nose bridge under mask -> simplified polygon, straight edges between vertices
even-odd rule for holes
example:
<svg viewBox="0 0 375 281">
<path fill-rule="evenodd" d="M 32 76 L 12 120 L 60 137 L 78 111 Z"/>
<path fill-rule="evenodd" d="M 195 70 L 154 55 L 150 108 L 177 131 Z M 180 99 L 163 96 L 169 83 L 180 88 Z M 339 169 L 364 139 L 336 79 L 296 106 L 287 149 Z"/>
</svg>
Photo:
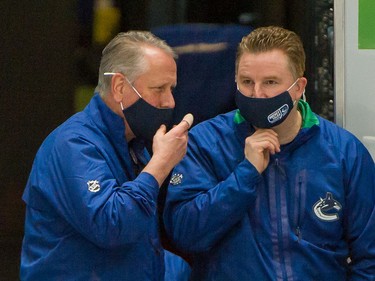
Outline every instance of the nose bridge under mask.
<svg viewBox="0 0 375 281">
<path fill-rule="evenodd" d="M 254 85 L 254 88 L 250 91 L 252 92 L 251 95 L 253 98 L 255 91 L 256 93 L 256 88 Z M 239 88 L 238 82 L 237 84 L 236 82 L 237 90 L 237 92 L 238 90 L 241 94 L 242 92 Z"/>
</svg>

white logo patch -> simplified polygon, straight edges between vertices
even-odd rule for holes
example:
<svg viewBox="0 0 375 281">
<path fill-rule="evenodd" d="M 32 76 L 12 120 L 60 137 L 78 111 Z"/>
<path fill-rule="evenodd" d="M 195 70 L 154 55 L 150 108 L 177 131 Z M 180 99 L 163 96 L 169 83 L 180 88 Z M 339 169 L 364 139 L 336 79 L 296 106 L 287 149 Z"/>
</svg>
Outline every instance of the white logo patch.
<svg viewBox="0 0 375 281">
<path fill-rule="evenodd" d="M 285 104 L 278 109 L 269 115 L 267 118 L 269 122 L 270 123 L 272 124 L 278 121 L 284 117 L 288 112 L 289 108 L 288 104 Z"/>
<path fill-rule="evenodd" d="M 91 180 L 87 182 L 88 188 L 89 191 L 95 193 L 99 191 L 100 189 L 100 185 L 98 180 Z"/>
<path fill-rule="evenodd" d="M 183 177 L 183 175 L 181 174 L 176 173 L 174 174 L 173 174 L 170 180 L 170 184 L 175 185 L 181 184 Z"/>
<path fill-rule="evenodd" d="M 313 210 L 316 216 L 323 221 L 331 222 L 335 221 L 339 219 L 339 215 L 338 213 L 342 208 L 341 204 L 333 198 L 333 197 L 332 193 L 328 192 L 327 191 L 325 199 L 320 198 L 313 206 Z"/>
</svg>

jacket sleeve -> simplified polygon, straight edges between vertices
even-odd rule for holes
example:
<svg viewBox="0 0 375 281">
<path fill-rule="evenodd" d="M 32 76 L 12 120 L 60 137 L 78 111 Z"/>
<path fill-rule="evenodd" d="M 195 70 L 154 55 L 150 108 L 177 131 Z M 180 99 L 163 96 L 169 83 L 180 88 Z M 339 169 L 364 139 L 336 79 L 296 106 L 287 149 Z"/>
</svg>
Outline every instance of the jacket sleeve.
<svg viewBox="0 0 375 281">
<path fill-rule="evenodd" d="M 129 180 L 123 168 L 113 164 L 117 162 L 109 157 L 117 157 L 110 153 L 106 154 L 91 142 L 82 138 L 76 138 L 71 140 L 62 142 L 64 145 L 57 145 L 52 151 L 47 162 L 46 172 L 40 170 L 40 177 L 44 177 L 43 182 L 50 190 L 43 195 L 48 197 L 47 200 L 59 214 L 78 232 L 98 246 L 104 248 L 110 248 L 119 246 L 129 243 L 139 242 L 139 238 L 150 232 L 151 225 L 155 225 L 157 219 L 156 206 L 158 191 L 158 184 L 154 177 L 147 173 L 142 173 L 133 180 Z"/>
<path fill-rule="evenodd" d="M 346 198 L 348 214 L 346 223 L 347 233 L 347 239 L 349 243 L 350 255 L 350 276 L 349 280 L 355 281 L 364 280 L 375 280 L 375 169 L 374 162 L 368 152 L 364 148 L 362 144 L 357 144 L 355 150 L 351 149 L 351 155 L 347 155 L 347 167 L 348 174 L 347 183 L 347 198 Z"/>
<path fill-rule="evenodd" d="M 228 164 L 220 150 L 198 142 L 198 138 L 190 135 L 187 155 L 173 171 L 171 181 L 169 186 L 164 214 L 164 220 L 167 233 L 180 249 L 191 253 L 209 250 L 221 238 L 237 223 L 243 218 L 249 207 L 254 201 L 256 194 L 256 185 L 260 179 L 260 175 L 253 166 L 244 157 L 232 166 Z"/>
</svg>

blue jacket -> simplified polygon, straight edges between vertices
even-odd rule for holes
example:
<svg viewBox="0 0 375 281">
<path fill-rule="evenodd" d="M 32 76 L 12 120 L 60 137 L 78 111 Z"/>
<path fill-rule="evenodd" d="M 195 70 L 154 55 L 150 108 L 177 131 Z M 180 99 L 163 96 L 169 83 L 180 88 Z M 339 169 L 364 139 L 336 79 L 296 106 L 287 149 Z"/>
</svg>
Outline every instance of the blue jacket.
<svg viewBox="0 0 375 281">
<path fill-rule="evenodd" d="M 343 280 L 375 280 L 375 179 L 374 162 L 366 149 L 353 135 L 332 123 L 313 114 L 306 103 L 300 102 L 299 106 L 304 110 L 304 125 L 295 139 L 289 144 L 281 146 L 281 152 L 272 156 L 266 170 L 260 175 L 250 162 L 244 158 L 244 139 L 253 133 L 252 127 L 235 110 L 197 125 L 190 131 L 187 155 L 174 170 L 169 187 L 164 218 L 167 231 L 179 248 L 194 255 L 191 280 L 235 281 L 262 280 L 301 280 L 305 281 L 316 280 L 322 281 Z"/>
<path fill-rule="evenodd" d="M 142 173 L 136 177 L 129 154 L 128 145 L 124 136 L 125 129 L 123 119 L 108 108 L 97 94 L 83 111 L 74 115 L 50 134 L 43 143 L 36 156 L 23 198 L 26 203 L 25 235 L 22 246 L 20 280 L 118 280 L 164 280 L 164 253 L 159 240 L 156 205 L 159 189 L 157 181 L 150 174 Z M 149 161 L 145 156 L 144 161 Z"/>
</svg>

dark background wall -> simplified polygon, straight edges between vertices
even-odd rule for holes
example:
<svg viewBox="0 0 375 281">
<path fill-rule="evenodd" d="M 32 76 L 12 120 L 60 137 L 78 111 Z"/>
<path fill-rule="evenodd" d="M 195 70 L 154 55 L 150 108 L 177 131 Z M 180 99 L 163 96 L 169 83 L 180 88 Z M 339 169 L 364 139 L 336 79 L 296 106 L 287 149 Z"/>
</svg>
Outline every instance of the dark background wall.
<svg viewBox="0 0 375 281">
<path fill-rule="evenodd" d="M 94 84 L 96 80 L 96 72 L 102 46 L 91 46 L 91 32 L 92 14 L 90 9 L 93 1 L 73 0 L 58 1 L 54 0 L 38 1 L 26 1 L 2 0 L 0 4 L 0 65 L 0 151 L 0 280 L 18 280 L 19 262 L 24 220 L 24 206 L 21 196 L 29 174 L 34 156 L 43 139 L 59 124 L 74 113 L 74 93 L 77 85 L 83 83 Z M 250 13 L 250 24 L 255 25 L 276 24 L 291 28 L 303 35 L 306 31 L 305 18 L 301 18 L 306 5 L 297 0 L 217 1 L 210 0 L 204 1 L 193 0 L 189 1 L 124 0 L 117 3 L 122 13 L 120 28 L 122 32 L 131 29 L 148 29 L 158 25 L 187 22 L 237 23 L 239 14 Z"/>
<path fill-rule="evenodd" d="M 72 66 L 74 62 L 74 49 L 77 42 L 75 19 L 75 2 L 70 0 L 62 1 L 47 0 L 43 1 L 20 1 L 2 0 L 0 6 L 1 29 L 0 70 L 0 137 L 0 266 L 0 280 L 18 280 L 18 271 L 19 257 L 23 228 L 24 207 L 21 197 L 24 188 L 34 155 L 43 138 L 57 125 L 73 112 L 72 102 L 74 85 L 74 79 Z"/>
</svg>

